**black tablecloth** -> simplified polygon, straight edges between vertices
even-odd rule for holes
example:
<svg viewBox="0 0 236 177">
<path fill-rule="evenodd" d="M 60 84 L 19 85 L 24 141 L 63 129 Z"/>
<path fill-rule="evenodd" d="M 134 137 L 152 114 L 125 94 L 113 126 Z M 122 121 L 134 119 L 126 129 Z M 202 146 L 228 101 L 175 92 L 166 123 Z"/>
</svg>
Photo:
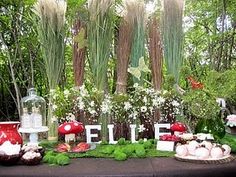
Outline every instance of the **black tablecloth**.
<svg viewBox="0 0 236 177">
<path fill-rule="evenodd" d="M 95 158 L 81 158 L 79 159 L 73 159 L 70 165 L 66 166 L 50 166 L 46 164 L 42 164 L 35 166 L 26 166 L 22 165 L 12 166 L 0 166 L 0 177 L 79 177 L 84 176 L 88 177 L 103 176 L 119 176 L 148 177 L 146 176 L 155 177 L 210 177 L 236 177 L 236 160 L 229 163 L 221 164 L 198 164 L 186 162 L 182 162 L 178 161 L 173 158 L 155 158 L 135 159 L 135 158 L 120 162 L 113 159 Z"/>
</svg>

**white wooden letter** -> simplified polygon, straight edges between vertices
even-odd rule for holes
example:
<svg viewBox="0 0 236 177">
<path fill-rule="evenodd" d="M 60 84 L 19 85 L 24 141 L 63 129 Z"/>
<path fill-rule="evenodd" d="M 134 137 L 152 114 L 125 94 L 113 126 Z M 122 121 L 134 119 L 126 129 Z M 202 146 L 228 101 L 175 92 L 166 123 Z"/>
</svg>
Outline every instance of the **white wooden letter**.
<svg viewBox="0 0 236 177">
<path fill-rule="evenodd" d="M 172 134 L 169 132 L 170 133 L 166 132 L 160 133 L 160 128 L 163 128 L 170 129 L 170 124 L 160 124 L 156 123 L 158 124 L 154 124 L 155 132 L 155 139 L 158 139 L 159 141 L 159 137 L 164 134 Z"/>
<path fill-rule="evenodd" d="M 98 134 L 91 134 L 91 130 L 94 129 L 101 130 L 101 125 L 85 125 L 86 133 L 86 137 L 87 143 L 92 143 L 92 138 L 94 137 L 98 137 Z M 94 143 L 101 143 L 101 141 L 97 142 Z"/>
<path fill-rule="evenodd" d="M 135 139 L 135 131 L 136 125 L 135 124 L 131 124 L 130 126 L 131 130 L 131 142 L 133 143 L 137 142 Z"/>
<path fill-rule="evenodd" d="M 109 144 L 116 144 L 117 142 L 118 141 L 114 141 L 114 136 L 113 131 L 114 125 L 113 124 L 109 124 L 108 126 L 109 132 Z"/>
</svg>

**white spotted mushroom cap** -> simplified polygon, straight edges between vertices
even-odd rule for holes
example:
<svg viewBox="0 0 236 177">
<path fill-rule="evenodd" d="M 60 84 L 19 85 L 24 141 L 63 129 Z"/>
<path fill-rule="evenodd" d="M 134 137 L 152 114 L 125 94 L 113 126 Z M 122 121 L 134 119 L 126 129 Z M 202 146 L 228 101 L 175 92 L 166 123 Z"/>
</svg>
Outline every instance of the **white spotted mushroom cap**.
<svg viewBox="0 0 236 177">
<path fill-rule="evenodd" d="M 68 134 L 75 133 L 73 134 L 82 133 L 84 131 L 84 127 L 82 123 L 81 122 L 73 121 L 71 122 L 65 122 L 58 127 L 58 132 L 61 134 Z"/>
</svg>

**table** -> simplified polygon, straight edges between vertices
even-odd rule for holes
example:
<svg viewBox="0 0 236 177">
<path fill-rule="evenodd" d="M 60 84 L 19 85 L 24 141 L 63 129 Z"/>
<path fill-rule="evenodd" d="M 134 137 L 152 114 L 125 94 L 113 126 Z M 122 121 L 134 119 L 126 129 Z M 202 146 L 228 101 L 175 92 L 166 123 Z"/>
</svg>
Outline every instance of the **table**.
<svg viewBox="0 0 236 177">
<path fill-rule="evenodd" d="M 236 160 L 229 163 L 223 164 L 197 164 L 177 161 L 173 158 L 162 158 L 151 158 L 137 159 L 135 158 L 120 162 L 113 159 L 97 158 L 88 158 L 72 159 L 71 165 L 65 166 L 50 166 L 46 164 L 42 164 L 35 166 L 25 166 L 21 165 L 15 166 L 0 166 L 0 177 L 83 177 L 110 177 L 108 176 L 124 177 L 186 177 L 235 177 L 236 173 Z"/>
</svg>

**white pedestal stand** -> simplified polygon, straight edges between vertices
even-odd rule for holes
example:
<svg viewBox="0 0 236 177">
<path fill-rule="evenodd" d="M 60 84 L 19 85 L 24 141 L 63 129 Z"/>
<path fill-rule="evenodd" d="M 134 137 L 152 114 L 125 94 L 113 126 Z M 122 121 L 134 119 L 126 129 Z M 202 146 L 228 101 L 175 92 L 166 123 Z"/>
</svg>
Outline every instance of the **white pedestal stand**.
<svg viewBox="0 0 236 177">
<path fill-rule="evenodd" d="M 26 144 L 31 145 L 38 145 L 39 141 L 38 143 L 38 133 L 43 132 L 47 132 L 49 130 L 47 126 L 43 126 L 39 128 L 22 128 L 20 127 L 18 131 L 21 133 L 25 133 L 30 134 L 29 138 L 29 142 Z"/>
</svg>

